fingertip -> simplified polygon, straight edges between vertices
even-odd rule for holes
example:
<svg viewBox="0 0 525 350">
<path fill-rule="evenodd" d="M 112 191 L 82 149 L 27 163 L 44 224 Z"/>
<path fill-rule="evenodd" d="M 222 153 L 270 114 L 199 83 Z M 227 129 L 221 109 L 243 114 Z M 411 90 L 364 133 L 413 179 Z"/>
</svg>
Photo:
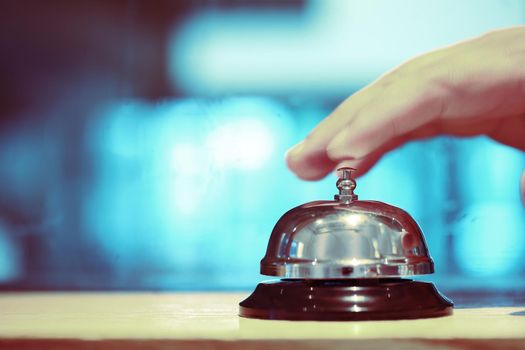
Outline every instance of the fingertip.
<svg viewBox="0 0 525 350">
<path fill-rule="evenodd" d="M 305 172 L 297 173 L 299 172 L 294 172 L 296 176 L 302 180 L 309 181 L 317 181 L 322 179 L 328 175 L 330 173 L 331 169 L 323 173 L 319 172 L 311 173 Z"/>
<path fill-rule="evenodd" d="M 287 160 L 293 158 L 298 158 L 301 154 L 304 148 L 305 143 L 306 142 L 302 141 L 293 146 L 286 152 L 285 157 Z"/>
<path fill-rule="evenodd" d="M 313 181 L 323 179 L 335 166 L 337 164 L 329 159 L 324 151 L 320 151 L 297 153 L 293 151 L 289 151 L 286 155 L 285 160 L 288 167 L 295 175 L 304 180 Z"/>
<path fill-rule="evenodd" d="M 379 158 L 369 157 L 364 158 L 351 160 L 347 160 L 340 162 L 337 166 L 337 168 L 344 167 L 350 167 L 355 169 L 353 176 L 357 178 L 364 175 L 375 165 Z"/>
<path fill-rule="evenodd" d="M 348 146 L 348 132 L 346 128 L 337 134 L 328 144 L 326 148 L 327 156 L 334 161 L 339 161 L 343 159 L 355 159 L 355 157 L 351 154 L 351 150 Z"/>
<path fill-rule="evenodd" d="M 348 127 L 338 133 L 334 138 L 327 146 L 327 156 L 334 161 L 363 159 L 375 150 L 375 148 L 370 146 L 369 139 L 364 138 L 360 135 L 356 135 L 355 131 L 351 131 Z"/>
</svg>

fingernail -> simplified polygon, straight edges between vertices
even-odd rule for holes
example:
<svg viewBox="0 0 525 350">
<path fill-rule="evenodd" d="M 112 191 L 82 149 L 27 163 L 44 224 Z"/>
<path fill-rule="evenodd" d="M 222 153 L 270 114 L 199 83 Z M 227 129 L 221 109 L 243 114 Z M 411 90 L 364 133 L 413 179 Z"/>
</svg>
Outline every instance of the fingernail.
<svg viewBox="0 0 525 350">
<path fill-rule="evenodd" d="M 291 148 L 286 152 L 286 158 L 295 158 L 301 154 L 304 148 L 304 141 L 301 141 L 301 142 L 297 144 Z"/>
</svg>

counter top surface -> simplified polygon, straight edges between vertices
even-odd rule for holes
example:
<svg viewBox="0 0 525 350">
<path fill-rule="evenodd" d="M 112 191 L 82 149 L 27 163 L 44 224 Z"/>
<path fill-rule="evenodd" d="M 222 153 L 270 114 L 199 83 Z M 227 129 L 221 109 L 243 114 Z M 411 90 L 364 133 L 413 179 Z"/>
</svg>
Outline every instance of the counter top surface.
<svg viewBox="0 0 525 350">
<path fill-rule="evenodd" d="M 429 319 L 392 321 L 330 322 L 308 322 L 272 321 L 238 318 L 238 302 L 244 299 L 248 294 L 234 293 L 17 293 L 0 293 L 0 340 L 19 339 L 135 340 L 218 340 L 222 341 L 245 340 L 315 340 L 408 339 L 432 339 L 436 340 L 465 339 L 507 339 L 522 340 L 525 346 L 525 307 L 455 309 L 453 316 Z"/>
</svg>

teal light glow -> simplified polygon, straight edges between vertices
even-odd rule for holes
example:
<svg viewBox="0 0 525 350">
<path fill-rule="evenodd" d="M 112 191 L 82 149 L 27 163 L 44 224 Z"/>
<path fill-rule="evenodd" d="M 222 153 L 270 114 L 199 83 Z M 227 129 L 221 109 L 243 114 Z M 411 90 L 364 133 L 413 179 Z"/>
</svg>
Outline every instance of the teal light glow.
<svg viewBox="0 0 525 350">
<path fill-rule="evenodd" d="M 225 279 L 231 282 L 231 271 L 247 273 L 246 266 L 252 266 L 254 272 L 265 247 L 266 233 L 289 202 L 273 203 L 275 194 L 267 189 L 286 186 L 286 182 L 279 184 L 279 177 L 291 177 L 281 159 L 291 136 L 291 116 L 287 107 L 270 99 L 245 97 L 211 101 L 195 99 L 168 101 L 161 105 L 148 105 L 138 101 L 118 102 L 98 112 L 90 128 L 91 151 L 98 160 L 93 173 L 93 186 L 84 205 L 84 220 L 87 230 L 92 233 L 107 256 L 117 256 L 116 268 L 123 281 L 134 278 L 133 270 L 168 271 L 178 286 L 184 285 L 186 279 L 192 283 L 202 275 L 215 289 Z M 238 243 L 252 248 L 235 253 Z M 251 282 L 259 276 L 251 273 Z M 226 262 L 217 266 L 216 261 Z M 250 242 L 261 240 L 254 245 Z M 151 276 L 159 276 L 159 271 Z"/>
<path fill-rule="evenodd" d="M 461 272 L 470 276 L 498 276 L 513 275 L 524 270 L 523 259 L 525 252 L 525 211 L 521 203 L 519 186 L 521 174 L 525 166 L 525 155 L 519 151 L 482 137 L 470 141 L 458 153 L 458 162 L 461 166 L 459 179 L 461 180 L 458 196 L 461 202 L 465 203 L 458 215 L 458 221 L 453 227 L 453 233 L 455 238 L 454 249 L 454 257 Z"/>
<path fill-rule="evenodd" d="M 523 257 L 525 253 L 525 223 L 523 209 L 517 205 L 496 201 L 492 203 L 485 203 L 472 206 L 465 210 L 465 215 L 455 227 L 456 241 L 454 247 L 454 253 L 462 273 L 468 276 L 478 277 L 501 276 L 517 276 L 524 270 Z"/>
<path fill-rule="evenodd" d="M 168 59 L 171 77 L 178 88 L 190 95 L 221 95 L 233 93 L 304 94 L 314 94 L 320 96 L 346 95 L 357 87 L 362 86 L 403 61 L 418 54 L 496 29 L 525 23 L 525 2 L 518 0 L 463 1 L 443 0 L 418 1 L 414 0 L 403 1 L 309 0 L 303 10 L 292 11 L 274 10 L 244 10 L 216 9 L 199 12 L 187 19 L 183 25 L 177 25 L 170 40 Z"/>
</svg>

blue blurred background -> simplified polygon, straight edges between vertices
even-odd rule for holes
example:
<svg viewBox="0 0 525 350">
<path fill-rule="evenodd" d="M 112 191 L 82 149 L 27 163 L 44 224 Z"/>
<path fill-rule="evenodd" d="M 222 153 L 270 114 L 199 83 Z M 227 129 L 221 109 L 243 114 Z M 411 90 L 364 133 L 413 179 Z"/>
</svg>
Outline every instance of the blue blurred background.
<svg viewBox="0 0 525 350">
<path fill-rule="evenodd" d="M 406 59 L 423 52 L 499 28 L 525 23 L 525 2 L 518 0 L 463 1 L 443 0 L 416 1 L 276 0 L 272 1 L 238 0 L 162 1 L 115 0 L 107 1 L 54 1 L 2 0 L 0 7 L 0 288 L 6 290 L 48 289 L 129 290 L 250 290 L 262 278 L 257 271 L 274 223 L 287 209 L 308 201 L 331 198 L 335 191 L 333 175 L 319 182 L 301 182 L 284 165 L 284 152 L 310 132 L 340 101 Z M 525 211 L 519 199 L 519 177 L 525 166 L 525 154 L 482 137 L 465 139 L 439 138 L 411 143 L 387 155 L 369 173 L 357 181 L 359 198 L 380 200 L 399 206 L 411 213 L 423 229 L 438 272 L 426 278 L 437 282 L 442 290 L 452 294 L 462 291 L 525 294 Z"/>
</svg>

